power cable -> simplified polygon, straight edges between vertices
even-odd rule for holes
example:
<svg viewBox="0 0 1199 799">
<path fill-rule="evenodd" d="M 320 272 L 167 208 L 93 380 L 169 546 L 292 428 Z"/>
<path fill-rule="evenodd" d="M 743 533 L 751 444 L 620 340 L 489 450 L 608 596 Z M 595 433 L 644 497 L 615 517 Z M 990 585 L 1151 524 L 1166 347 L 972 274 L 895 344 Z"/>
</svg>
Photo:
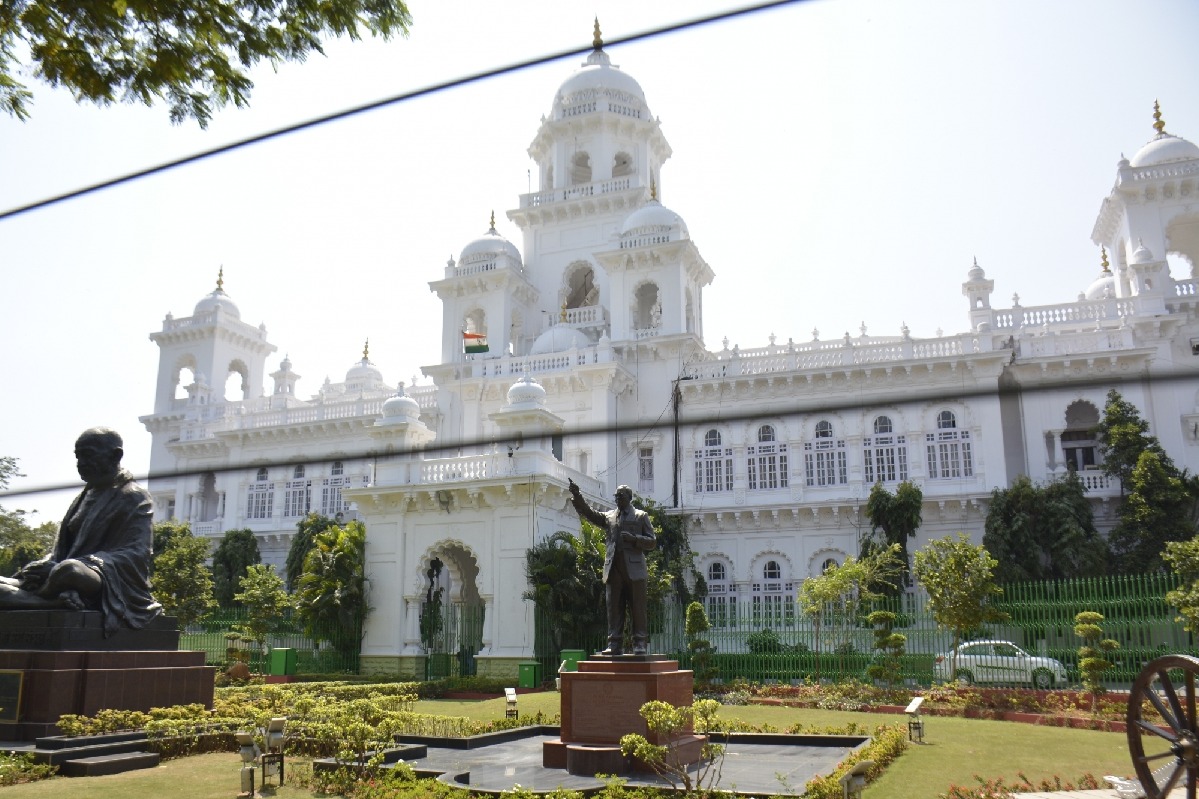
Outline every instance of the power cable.
<svg viewBox="0 0 1199 799">
<path fill-rule="evenodd" d="M 206 150 L 0 212 L 0 221 L 87 195 L 269 140 L 421 97 L 590 52 L 594 48 L 587 46 L 562 51 L 525 60 L 437 83 L 418 89 L 327 114 L 238 140 Z M 639 41 L 798 3 L 804 0 L 773 0 L 675 23 L 612 39 L 603 44 L 613 47 Z"/>
</svg>

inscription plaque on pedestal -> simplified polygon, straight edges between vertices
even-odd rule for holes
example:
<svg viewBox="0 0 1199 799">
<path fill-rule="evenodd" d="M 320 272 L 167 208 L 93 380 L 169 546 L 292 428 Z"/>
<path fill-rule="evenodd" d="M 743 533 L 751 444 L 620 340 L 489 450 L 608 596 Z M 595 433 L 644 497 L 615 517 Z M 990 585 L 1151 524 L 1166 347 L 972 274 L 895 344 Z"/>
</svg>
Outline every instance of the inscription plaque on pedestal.
<svg viewBox="0 0 1199 799">
<path fill-rule="evenodd" d="M 19 718 L 24 672 L 19 670 L 0 670 L 0 723 L 13 724 L 19 722 Z"/>
</svg>

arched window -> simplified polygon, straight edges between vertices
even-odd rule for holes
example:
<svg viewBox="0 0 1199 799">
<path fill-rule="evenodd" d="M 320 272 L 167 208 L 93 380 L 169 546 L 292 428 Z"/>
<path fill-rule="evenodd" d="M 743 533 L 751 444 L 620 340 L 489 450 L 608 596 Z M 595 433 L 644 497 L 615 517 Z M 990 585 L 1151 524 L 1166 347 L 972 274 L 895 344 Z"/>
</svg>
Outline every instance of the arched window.
<svg viewBox="0 0 1199 799">
<path fill-rule="evenodd" d="M 633 162 L 631 156 L 625 152 L 618 152 L 613 160 L 612 177 L 617 178 L 633 174 Z"/>
<path fill-rule="evenodd" d="M 722 436 L 718 430 L 712 429 L 705 433 L 704 446 L 697 451 L 695 462 L 695 491 L 702 492 L 732 491 L 733 486 L 732 449 L 722 446 Z"/>
<path fill-rule="evenodd" d="M 331 476 L 321 480 L 320 514 L 333 518 L 338 514 L 349 510 L 349 503 L 342 498 L 342 488 L 349 485 L 351 478 L 344 475 L 344 463 L 340 461 L 334 461 L 331 466 Z"/>
<path fill-rule="evenodd" d="M 729 570 L 722 561 L 714 561 L 707 566 L 707 595 L 705 599 L 706 610 L 710 625 L 715 628 L 735 627 L 736 599 Z"/>
<path fill-rule="evenodd" d="M 572 156 L 571 163 L 571 185 L 576 185 L 590 183 L 592 180 L 592 172 L 589 154 L 585 152 L 577 152 Z"/>
<path fill-rule="evenodd" d="M 310 507 L 310 483 L 305 478 L 305 466 L 297 465 L 293 471 L 293 479 L 286 484 L 284 494 L 284 517 L 293 518 L 305 516 L 308 512 Z"/>
<path fill-rule="evenodd" d="M 840 565 L 835 558 L 827 558 L 822 563 L 820 571 L 822 575 L 832 568 L 836 568 Z"/>
<path fill-rule="evenodd" d="M 1096 429 L 1101 419 L 1098 410 L 1092 403 L 1079 399 L 1066 408 L 1066 428 L 1061 434 L 1061 444 L 1066 467 L 1072 471 L 1079 471 L 1095 469 L 1103 462 L 1100 452 Z"/>
<path fill-rule="evenodd" d="M 893 435 L 893 424 L 890 417 L 883 415 L 876 418 L 873 423 L 873 435 L 865 438 L 864 445 L 864 475 L 866 483 L 871 484 L 882 482 L 901 482 L 908 479 L 908 456 L 905 435 Z"/>
<path fill-rule="evenodd" d="M 926 446 L 928 473 L 929 479 L 959 479 L 973 476 L 970 431 L 957 429 L 956 416 L 952 411 L 944 410 L 937 415 L 937 433 L 926 433 Z"/>
<path fill-rule="evenodd" d="M 331 468 L 331 476 L 340 476 L 344 474 L 344 466 L 343 462 L 339 461 L 333 461 Z"/>
<path fill-rule="evenodd" d="M 759 577 L 752 585 L 752 600 L 754 623 L 755 628 L 769 627 L 773 629 L 793 624 L 795 620 L 795 595 L 794 584 L 785 578 L 782 565 L 776 560 L 770 559 L 763 564 L 759 572 Z"/>
<path fill-rule="evenodd" d="M 835 438 L 833 424 L 826 420 L 822 420 L 815 426 L 815 440 L 804 443 L 806 483 L 808 487 L 820 487 L 846 484 L 848 480 L 847 475 L 847 457 L 844 439 Z"/>
<path fill-rule="evenodd" d="M 748 460 L 748 488 L 752 490 L 786 488 L 788 484 L 788 467 L 787 444 L 776 442 L 775 428 L 771 425 L 762 425 L 757 432 L 757 444 L 747 448 Z"/>
<path fill-rule="evenodd" d="M 268 519 L 272 517 L 274 485 L 268 481 L 268 470 L 264 467 L 257 470 L 255 481 L 249 487 L 247 493 L 247 499 L 246 518 L 254 520 Z"/>
<path fill-rule="evenodd" d="M 298 465 L 294 467 L 293 474 L 293 479 L 300 479 L 305 477 L 305 469 L 304 465 Z"/>
</svg>

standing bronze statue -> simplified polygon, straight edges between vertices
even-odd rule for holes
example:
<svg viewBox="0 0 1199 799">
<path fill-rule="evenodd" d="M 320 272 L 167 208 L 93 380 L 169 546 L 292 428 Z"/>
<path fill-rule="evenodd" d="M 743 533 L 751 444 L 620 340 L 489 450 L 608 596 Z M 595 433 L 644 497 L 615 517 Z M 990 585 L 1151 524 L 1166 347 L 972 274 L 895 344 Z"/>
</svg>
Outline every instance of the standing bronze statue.
<svg viewBox="0 0 1199 799">
<path fill-rule="evenodd" d="M 122 627 L 140 629 L 161 613 L 161 607 L 151 596 L 149 577 L 152 549 L 152 503 L 150 495 L 120 465 L 124 442 L 114 430 L 94 427 L 84 432 L 74 444 L 78 473 L 87 485 L 67 511 L 50 554 L 25 566 L 12 578 L 0 578 L 0 610 L 60 608 L 102 611 L 105 636 Z"/>
<path fill-rule="evenodd" d="M 623 655 L 623 634 L 627 607 L 631 620 L 634 655 L 645 655 L 648 650 L 647 592 L 648 572 L 645 553 L 656 548 L 656 539 L 648 513 L 632 507 L 632 490 L 626 485 L 619 486 L 615 491 L 616 510 L 601 512 L 592 509 L 582 497 L 578 485 L 568 480 L 572 503 L 579 516 L 606 530 L 606 554 L 603 573 L 607 613 L 608 647 L 600 654 L 614 656 Z"/>
</svg>

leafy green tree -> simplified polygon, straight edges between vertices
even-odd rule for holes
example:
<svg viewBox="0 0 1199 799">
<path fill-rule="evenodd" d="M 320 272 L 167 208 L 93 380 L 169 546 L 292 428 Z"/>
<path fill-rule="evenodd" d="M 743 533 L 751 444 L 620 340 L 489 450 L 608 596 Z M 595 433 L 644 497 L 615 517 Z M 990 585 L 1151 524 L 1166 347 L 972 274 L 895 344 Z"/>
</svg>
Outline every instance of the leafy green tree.
<svg viewBox="0 0 1199 799">
<path fill-rule="evenodd" d="M 335 525 L 315 534 L 313 547 L 306 557 L 303 574 L 298 581 L 296 602 L 299 615 L 311 637 L 328 639 L 337 651 L 344 654 L 352 654 L 360 651 L 365 620 L 370 610 L 366 598 L 365 553 L 366 527 L 355 519 L 344 526 Z"/>
<path fill-rule="evenodd" d="M 882 595 L 882 590 L 893 585 L 893 581 L 901 572 L 900 556 L 901 548 L 897 542 L 858 558 L 849 555 L 841 565 L 831 565 L 818 577 L 806 579 L 801 584 L 797 598 L 801 611 L 814 622 L 816 677 L 820 672 L 822 630 L 830 646 L 844 655 L 845 647 L 836 645 L 838 640 L 848 640 L 847 633 L 856 627 L 864 607 Z"/>
<path fill-rule="evenodd" d="M 246 611 L 245 621 L 238 626 L 243 634 L 256 642 L 260 650 L 266 651 L 266 638 L 277 626 L 279 621 L 292 606 L 291 600 L 284 587 L 284 580 L 276 573 L 274 565 L 255 564 L 248 566 L 239 581 L 239 591 L 234 598 Z"/>
<path fill-rule="evenodd" d="M 648 596 L 652 607 L 654 602 L 673 601 L 684 607 L 697 598 L 702 599 L 704 595 L 702 577 L 694 567 L 695 552 L 691 549 L 684 518 L 651 499 L 635 496 L 633 502 L 634 506 L 645 511 L 650 515 L 657 541 L 656 548 L 646 554 L 648 569 L 651 575 Z M 698 590 L 692 591 L 691 584 L 697 585 Z"/>
<path fill-rule="evenodd" d="M 625 734 L 620 741 L 622 754 L 639 760 L 669 782 L 676 791 L 681 790 L 686 797 L 715 795 L 724 757 L 724 746 L 712 743 L 707 734 L 718 727 L 717 717 L 719 703 L 711 699 L 696 700 L 691 706 L 676 707 L 662 701 L 656 700 L 643 704 L 639 711 L 655 741 L 665 743 L 652 743 L 640 734 Z M 701 749 L 701 759 L 696 766 L 689 768 L 687 764 L 679 762 L 669 742 L 692 732 L 706 738 Z"/>
<path fill-rule="evenodd" d="M 866 621 L 874 628 L 874 642 L 873 646 L 877 653 L 867 668 L 867 675 L 869 679 L 885 683 L 889 689 L 902 679 L 902 660 L 906 652 L 907 636 L 893 631 L 898 617 L 895 612 L 884 610 L 876 610 L 867 615 Z"/>
<path fill-rule="evenodd" d="M 172 519 L 155 523 L 152 528 L 152 551 L 156 555 L 166 550 L 175 538 L 182 536 L 192 536 L 190 523 L 172 518 Z"/>
<path fill-rule="evenodd" d="M 241 606 L 235 596 L 238 589 L 238 582 L 245 573 L 248 567 L 261 563 L 261 556 L 254 533 L 248 529 L 228 530 L 212 555 L 212 566 L 214 582 L 214 596 L 221 607 Z"/>
<path fill-rule="evenodd" d="M 1076 473 L 1070 471 L 1065 477 L 1043 485 L 1036 485 L 1026 476 L 1020 476 L 1007 488 L 998 488 L 993 491 L 986 518 L 983 544 L 997 561 L 995 576 L 998 582 L 1008 582 L 1098 576 L 1106 573 L 1108 556 L 1106 543 L 1095 527 L 1091 506 L 1086 498 L 1084 485 Z"/>
<path fill-rule="evenodd" d="M 898 485 L 894 494 L 887 491 L 881 483 L 876 483 L 871 490 L 866 505 L 866 514 L 872 525 L 872 535 L 865 540 L 861 554 L 866 555 L 875 549 L 898 544 L 901 567 L 900 578 L 887 589 L 887 593 L 896 594 L 910 584 L 908 539 L 913 538 L 922 521 L 922 490 L 909 480 Z"/>
<path fill-rule="evenodd" d="M 1103 460 L 1103 470 L 1109 475 L 1120 479 L 1123 491 L 1129 488 L 1133 473 L 1143 453 L 1147 451 L 1157 454 L 1162 465 L 1169 472 L 1174 472 L 1175 468 L 1156 437 L 1149 434 L 1149 423 L 1142 418 L 1136 406 L 1124 399 L 1117 390 L 1113 389 L 1108 392 L 1103 416 L 1097 429 L 1097 435 Z"/>
<path fill-rule="evenodd" d="M 33 528 L 27 521 L 27 512 L 19 509 L 10 511 L 0 506 L 0 575 L 10 576 L 25 565 L 46 555 L 52 548 L 59 526 L 54 522 L 45 522 Z M 16 457 L 0 456 L 0 490 L 6 490 L 12 478 L 24 476 L 18 470 Z"/>
<path fill-rule="evenodd" d="M 714 648 L 705 636 L 710 629 L 710 624 L 702 603 L 693 600 L 686 608 L 685 625 L 685 632 L 692 659 L 692 669 L 696 686 L 705 688 L 716 675 L 716 669 L 711 663 Z"/>
<path fill-rule="evenodd" d="M 155 548 L 153 584 L 153 595 L 161 603 L 166 614 L 177 617 L 180 626 L 185 627 L 198 621 L 217 605 L 213 597 L 213 578 L 205 562 L 209 556 L 210 544 L 208 539 L 193 536 L 188 522 L 176 523 L 161 523 L 154 526 L 156 538 L 161 526 L 170 525 L 171 533 L 162 550 Z"/>
<path fill-rule="evenodd" d="M 119 101 L 151 105 L 156 97 L 169 103 L 171 121 L 177 123 L 191 117 L 205 127 L 214 110 L 231 102 L 238 107 L 246 107 L 253 84 L 247 72 L 259 62 L 303 61 L 312 53 L 323 53 L 322 37 L 345 37 L 356 40 L 366 33 L 387 39 L 396 34 L 406 35 L 412 18 L 401 0 L 289 0 L 120 0 L 108 3 L 22 0 L 0 5 L 0 107 L 18 118 L 28 118 L 32 93 L 17 76 L 30 73 L 51 85 L 67 87 L 78 100 L 105 106 Z"/>
<path fill-rule="evenodd" d="M 1185 629 L 1193 633 L 1199 631 L 1199 535 L 1186 541 L 1167 542 L 1163 559 L 1181 583 L 1178 587 L 1168 592 L 1165 598 L 1168 603 L 1178 609 L 1179 615 L 1176 620 L 1182 622 Z"/>
<path fill-rule="evenodd" d="M 287 587 L 289 591 L 295 591 L 304 569 L 304 564 L 308 554 L 314 547 L 316 534 L 337 525 L 336 519 L 313 512 L 303 518 L 297 525 L 297 534 L 292 540 L 285 564 Z"/>
<path fill-rule="evenodd" d="M 1115 561 L 1123 573 L 1142 573 L 1161 570 L 1165 567 L 1162 558 L 1168 542 L 1188 541 L 1196 532 L 1196 499 L 1199 495 L 1199 484 L 1194 477 L 1176 471 L 1167 457 L 1151 449 L 1147 449 L 1141 453 L 1127 485 L 1129 490 L 1119 512 L 1119 519 L 1110 536 Z"/>
<path fill-rule="evenodd" d="M 1083 645 L 1078 649 L 1079 667 L 1083 684 L 1092 697 L 1092 712 L 1095 709 L 1099 695 L 1105 692 L 1106 688 L 1102 683 L 1102 675 L 1115 666 L 1106 656 L 1120 647 L 1116 640 L 1105 638 L 1102 624 L 1104 617 L 1097 612 L 1085 611 L 1075 615 L 1074 634 L 1083 640 Z"/>
<path fill-rule="evenodd" d="M 963 532 L 956 535 L 934 540 L 915 553 L 914 574 L 929 596 L 928 607 L 939 626 L 953 632 L 953 650 L 950 668 L 950 675 L 956 674 L 956 649 L 968 631 L 976 629 L 985 623 L 1007 620 L 1008 615 L 993 606 L 990 601 L 1004 593 L 994 580 L 995 560 L 982 545 L 973 545 Z"/>
<path fill-rule="evenodd" d="M 525 571 L 529 586 L 522 597 L 533 602 L 549 623 L 553 649 L 588 647 L 604 638 L 606 631 L 605 601 L 602 575 L 606 549 L 604 531 L 583 519 L 579 536 L 566 531 L 558 531 L 526 551 Z"/>
</svg>

